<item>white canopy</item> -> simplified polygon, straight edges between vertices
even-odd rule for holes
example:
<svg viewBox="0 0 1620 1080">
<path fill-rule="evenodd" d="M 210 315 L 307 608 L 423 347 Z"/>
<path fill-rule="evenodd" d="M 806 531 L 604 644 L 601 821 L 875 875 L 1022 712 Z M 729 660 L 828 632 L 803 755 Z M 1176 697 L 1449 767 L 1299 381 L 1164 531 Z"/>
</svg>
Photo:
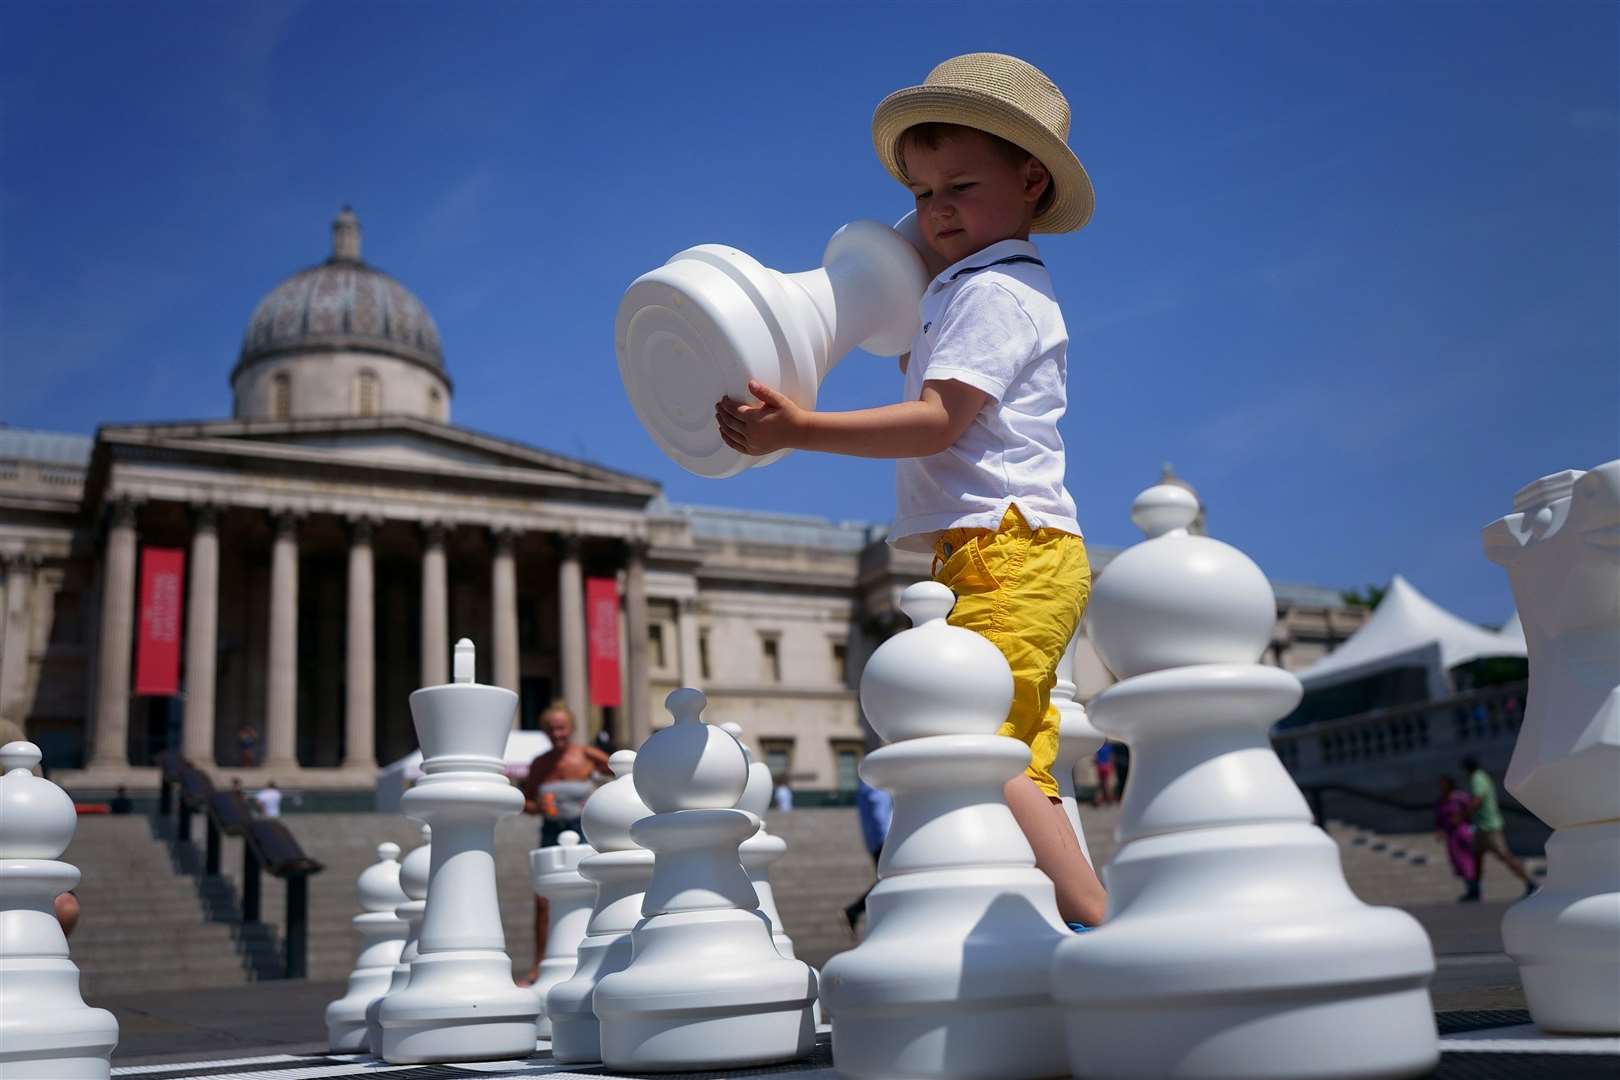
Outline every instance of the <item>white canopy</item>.
<svg viewBox="0 0 1620 1080">
<path fill-rule="evenodd" d="M 1517 647 L 1517 655 L 1524 655 L 1527 651 L 1527 643 L 1520 615 L 1515 609 L 1507 623 L 1497 632 L 1497 636 L 1505 642 Z"/>
<path fill-rule="evenodd" d="M 423 775 L 422 766 L 423 756 L 420 750 L 415 750 L 396 761 L 379 769 L 376 782 L 375 809 L 380 812 L 398 812 L 402 793 Z M 509 734 L 503 756 L 506 775 L 516 783 L 524 778 L 533 759 L 549 751 L 553 747 L 550 739 L 543 731 L 515 730 Z"/>
<path fill-rule="evenodd" d="M 1412 666 L 1428 668 L 1429 695 L 1440 698 L 1452 692 L 1449 673 L 1452 667 L 1484 657 L 1523 657 L 1527 655 L 1522 630 L 1515 638 L 1506 632 L 1492 632 L 1445 611 L 1397 574 L 1369 620 L 1340 647 L 1297 674 L 1308 691 L 1357 679 L 1387 669 Z"/>
</svg>

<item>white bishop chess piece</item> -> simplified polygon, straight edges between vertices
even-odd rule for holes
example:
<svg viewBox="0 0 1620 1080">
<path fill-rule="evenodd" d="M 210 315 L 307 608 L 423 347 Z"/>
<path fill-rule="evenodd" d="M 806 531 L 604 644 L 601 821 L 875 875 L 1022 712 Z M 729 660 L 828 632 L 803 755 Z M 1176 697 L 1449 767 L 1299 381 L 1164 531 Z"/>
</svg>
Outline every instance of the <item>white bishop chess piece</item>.
<svg viewBox="0 0 1620 1080">
<path fill-rule="evenodd" d="M 600 979 L 593 1000 L 601 1028 L 602 1061 L 611 1069 L 665 1071 L 708 1070 L 786 1061 L 807 1055 L 814 1046 L 815 975 L 807 965 L 779 954 L 739 855 L 739 846 L 758 829 L 758 819 L 736 807 L 748 781 L 747 757 L 734 737 L 701 721 L 705 698 L 698 690 L 683 687 L 665 699 L 675 722 L 651 736 L 642 746 L 636 763 L 636 785 L 643 801 L 654 813 L 630 827 L 635 841 L 656 853 L 655 869 L 643 903 L 644 920 L 632 930 L 633 958 L 624 970 Z"/>
<path fill-rule="evenodd" d="M 592 1002 L 599 979 L 624 968 L 632 958 L 630 931 L 640 919 L 644 893 L 653 875 L 654 853 L 639 846 L 630 834 L 633 824 L 652 813 L 638 796 L 634 773 L 637 754 L 623 749 L 610 756 L 609 766 L 616 778 L 590 794 L 580 817 L 587 841 L 596 852 L 579 861 L 577 872 L 594 886 L 594 899 L 583 938 L 579 944 L 573 976 L 549 988 L 545 997 L 545 1014 L 550 1024 L 553 1059 L 566 1063 L 601 1061 L 600 1028 Z"/>
<path fill-rule="evenodd" d="M 379 1012 L 383 1033 L 383 1057 L 391 1063 L 434 1063 L 522 1058 L 534 1053 L 539 1008 L 533 992 L 514 983 L 498 904 L 494 833 L 497 820 L 521 812 L 524 799 L 504 774 L 503 754 L 518 696 L 505 688 L 475 683 L 473 643 L 463 638 L 454 648 L 453 683 L 416 690 L 409 700 L 422 753 L 424 778 L 402 796 L 401 811 L 434 829 L 426 907 L 406 988 L 387 995 Z"/>
<path fill-rule="evenodd" d="M 779 459 L 787 450 L 755 458 L 734 451 L 720 439 L 713 408 L 723 395 L 747 402 L 750 378 L 762 381 L 808 409 L 814 406 L 822 378 L 856 345 L 877 356 L 894 356 L 908 350 L 919 325 L 918 303 L 930 279 L 916 245 L 920 243 L 911 214 L 894 229 L 866 219 L 846 224 L 830 238 L 819 269 L 788 275 L 767 268 L 744 252 L 726 245 L 706 244 L 687 249 L 634 281 L 620 304 L 614 329 L 619 371 L 632 407 L 655 442 L 677 463 L 698 475 L 720 479 Z"/>
<path fill-rule="evenodd" d="M 399 846 L 388 842 L 377 847 L 377 862 L 362 872 L 356 886 L 362 913 L 353 919 L 353 925 L 361 940 L 361 948 L 349 979 L 345 995 L 329 1004 L 325 1014 L 331 1050 L 344 1054 L 367 1050 L 367 1008 L 386 993 L 405 944 L 409 925 L 397 915 L 397 908 L 409 900 L 400 886 Z"/>
<path fill-rule="evenodd" d="M 578 869 L 580 862 L 595 852 L 576 832 L 569 830 L 559 834 L 557 844 L 532 850 L 530 856 L 532 886 L 536 894 L 549 900 L 548 930 L 545 949 L 536 980 L 531 987 L 541 1004 L 538 1037 L 547 1040 L 551 1039 L 552 1027 L 543 1003 L 550 988 L 572 977 L 576 971 L 578 949 L 586 933 L 596 893 L 596 884 L 581 875 Z"/>
<path fill-rule="evenodd" d="M 1158 484 L 1137 497 L 1131 516 L 1150 538 L 1115 557 L 1096 583 L 1087 614 L 1088 633 L 1102 661 L 1122 681 L 1093 698 L 1088 712 L 1096 728 L 1132 747 L 1132 773 L 1119 828 L 1121 846 L 1107 869 L 1110 915 L 1102 926 L 1063 943 L 1053 967 L 1054 992 L 1064 1011 L 1074 1076 L 1092 1078 L 1401 1077 L 1426 1075 L 1438 1061 L 1436 1028 L 1426 987 L 1435 969 L 1431 946 L 1420 925 L 1403 911 L 1362 905 L 1345 883 L 1335 843 L 1314 825 L 1306 802 L 1270 746 L 1268 729 L 1300 701 L 1301 684 L 1287 671 L 1258 664 L 1275 624 L 1275 597 L 1261 569 L 1234 547 L 1186 531 L 1198 511 L 1195 498 L 1181 488 Z"/>
<path fill-rule="evenodd" d="M 1516 493 L 1513 512 L 1483 530 L 1487 556 L 1508 570 L 1528 649 L 1530 683 L 1524 720 L 1505 780 L 1506 789 L 1555 830 L 1547 844 L 1548 878 L 1538 891 L 1509 909 L 1501 925 L 1505 951 L 1517 961 L 1531 1016 L 1545 1030 L 1586 1034 L 1620 1034 L 1620 459 L 1584 472 L 1572 470 L 1543 478 Z"/>
<path fill-rule="evenodd" d="M 1003 786 L 1029 765 L 1029 747 L 997 733 L 1013 697 L 1012 675 L 1000 651 L 983 637 L 944 621 L 956 600 L 948 587 L 924 581 L 904 590 L 900 605 L 914 625 L 881 645 L 868 661 L 859 687 L 862 710 L 888 744 L 866 756 L 859 770 L 868 783 L 894 793 L 893 818 L 868 904 L 869 932 L 858 947 L 833 957 L 823 969 L 823 1001 L 832 1024 L 834 1062 L 842 1075 L 867 1080 L 928 1077 L 1009 1080 L 1065 1075 L 1065 1050 L 1048 976 L 1054 952 L 1069 933 L 1059 915 L 1052 887 L 1003 799 Z"/>
<path fill-rule="evenodd" d="M 54 911 L 55 897 L 80 883 L 79 870 L 59 860 L 76 832 L 76 815 L 71 798 L 59 786 L 31 773 L 43 756 L 35 744 L 19 741 L 0 746 L 0 1077 L 34 1080 L 106 1080 L 110 1073 L 110 1055 L 118 1040 L 118 1023 L 110 1012 L 85 1005 L 79 990 L 80 975 Z"/>
<path fill-rule="evenodd" d="M 765 819 L 771 805 L 774 782 L 769 766 L 762 762 L 756 761 L 743 738 L 742 727 L 733 721 L 719 726 L 738 740 L 749 763 L 747 784 L 735 808 L 750 813 L 760 821 L 758 831 L 742 843 L 739 852 L 741 863 L 754 887 L 760 910 L 770 921 L 773 940 L 780 955 L 795 959 L 794 945 L 786 932 L 774 896 L 774 890 L 769 876 L 770 866 L 787 853 L 786 841 L 768 832 Z"/>
<path fill-rule="evenodd" d="M 400 865 L 398 881 L 405 899 L 395 908 L 395 914 L 405 926 L 405 936 L 399 956 L 392 969 L 390 980 L 383 993 L 369 1003 L 366 1010 L 366 1049 L 374 1056 L 382 1056 L 383 1036 L 380 1017 L 382 1005 L 387 996 L 408 986 L 411 965 L 419 955 L 418 944 L 419 934 L 426 903 L 431 864 L 430 827 L 422 825 L 420 831 L 421 843 L 404 857 Z"/>
</svg>

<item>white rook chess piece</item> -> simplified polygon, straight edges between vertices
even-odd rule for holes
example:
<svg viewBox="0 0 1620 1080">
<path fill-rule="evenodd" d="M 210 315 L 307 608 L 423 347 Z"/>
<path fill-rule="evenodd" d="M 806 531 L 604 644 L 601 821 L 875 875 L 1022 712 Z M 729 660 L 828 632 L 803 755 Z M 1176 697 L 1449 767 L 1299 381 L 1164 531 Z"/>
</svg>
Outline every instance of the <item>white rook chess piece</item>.
<svg viewBox="0 0 1620 1080">
<path fill-rule="evenodd" d="M 408 900 L 400 885 L 399 846 L 390 842 L 377 846 L 378 861 L 360 874 L 356 888 L 362 912 L 353 919 L 353 925 L 361 939 L 361 948 L 348 982 L 346 995 L 328 1004 L 325 1015 L 331 1050 L 340 1053 L 358 1052 L 367 1049 L 367 1008 L 386 993 L 405 944 L 409 925 L 397 915 L 397 908 Z"/>
<path fill-rule="evenodd" d="M 795 958 L 793 943 L 786 933 L 774 897 L 774 890 L 769 877 L 770 866 L 786 853 L 786 841 L 767 830 L 765 818 L 771 804 L 774 782 L 769 766 L 756 760 L 743 739 L 740 725 L 729 722 L 719 726 L 737 739 L 749 763 L 747 784 L 735 807 L 754 815 L 759 821 L 758 831 L 742 843 L 739 852 L 741 863 L 754 887 L 760 910 L 770 921 L 773 940 L 780 954 L 789 958 Z"/>
<path fill-rule="evenodd" d="M 402 859 L 399 874 L 399 885 L 406 899 L 396 907 L 395 914 L 405 925 L 406 934 L 399 957 L 393 967 L 389 983 L 385 991 L 368 1005 L 366 1011 L 366 1049 L 375 1056 L 382 1056 L 383 1036 L 380 1017 L 383 1001 L 391 994 L 408 986 L 411 965 L 419 955 L 418 941 L 428 887 L 431 863 L 430 828 L 424 824 L 419 831 L 422 843 Z"/>
<path fill-rule="evenodd" d="M 866 756 L 859 770 L 868 783 L 894 793 L 893 819 L 879 862 L 879 881 L 868 897 L 869 930 L 859 946 L 832 958 L 823 969 L 823 1001 L 832 1023 L 834 1062 L 841 1075 L 869 1080 L 919 1077 L 1009 1079 L 1059 1076 L 1066 1070 L 1063 1037 L 1047 979 L 1054 950 L 1069 933 L 1059 916 L 1051 883 L 1035 866 L 1034 855 L 1003 799 L 1004 784 L 1028 767 L 1028 746 L 995 733 L 1006 716 L 1013 695 L 1012 675 L 1001 653 L 982 636 L 945 623 L 956 597 L 942 584 L 924 581 L 906 588 L 900 604 L 915 628 L 892 637 L 870 657 L 860 684 L 861 705 L 871 724 L 888 744 Z"/>
<path fill-rule="evenodd" d="M 735 737 L 702 723 L 703 693 L 685 687 L 672 692 L 665 701 L 675 721 L 643 743 L 636 765 L 636 783 L 643 802 L 655 813 L 630 827 L 636 842 L 656 853 L 655 870 L 643 903 L 644 920 L 632 931 L 633 957 L 626 969 L 600 979 L 593 999 L 601 1027 L 602 1060 L 610 1069 L 671 1071 L 716 1069 L 785 1061 L 808 1054 L 814 1045 L 815 976 L 806 964 L 780 955 L 738 854 L 739 845 L 759 827 L 754 815 L 734 808 L 748 781 L 747 759 Z"/>
<path fill-rule="evenodd" d="M 1077 836 L 1080 848 L 1089 865 L 1091 857 L 1079 811 L 1076 793 L 1076 772 L 1080 763 L 1095 754 L 1106 740 L 1091 723 L 1084 707 L 1076 698 L 1077 689 L 1074 680 L 1075 654 L 1080 635 L 1077 628 L 1066 649 L 1058 668 L 1056 683 L 1051 695 L 1051 702 L 1060 714 L 1059 748 L 1054 768 L 1063 807 Z"/>
<path fill-rule="evenodd" d="M 1122 680 L 1093 699 L 1088 713 L 1098 729 L 1131 745 L 1133 770 L 1119 829 L 1122 846 L 1107 869 L 1110 915 L 1102 926 L 1063 943 L 1053 967 L 1054 991 L 1064 1011 L 1074 1075 L 1099 1078 L 1394 1077 L 1426 1075 L 1437 1063 L 1437 1037 L 1427 986 L 1435 968 L 1429 941 L 1415 919 L 1395 909 L 1366 907 L 1346 887 L 1336 845 L 1321 830 L 1269 744 L 1268 729 L 1299 702 L 1301 686 L 1293 674 L 1258 663 L 1275 621 L 1275 597 L 1261 569 L 1234 547 L 1187 531 L 1197 512 L 1196 500 L 1181 488 L 1158 484 L 1137 497 L 1131 517 L 1150 537 L 1114 558 L 1097 581 L 1087 616 L 1089 636 L 1104 664 Z"/>
<path fill-rule="evenodd" d="M 576 969 L 578 949 L 585 935 L 597 887 L 578 872 L 581 860 L 595 853 L 593 849 L 582 842 L 579 834 L 570 830 L 560 834 L 556 845 L 530 851 L 532 885 L 537 895 L 546 897 L 549 902 L 547 945 L 532 989 L 541 1003 L 538 1034 L 541 1039 L 551 1039 L 551 1023 L 544 1009 L 545 998 L 550 988 L 572 977 Z"/>
<path fill-rule="evenodd" d="M 1513 512 L 1483 530 L 1487 556 L 1508 570 L 1528 649 L 1530 684 L 1524 718 L 1504 786 L 1555 831 L 1547 844 L 1548 878 L 1537 892 L 1510 908 L 1501 924 L 1505 950 L 1518 963 L 1529 1009 L 1536 1023 L 1547 1030 L 1594 1034 L 1620 1034 L 1620 459 L 1584 472 L 1571 470 L 1543 478 L 1516 493 Z"/>
<path fill-rule="evenodd" d="M 638 846 L 631 834 L 632 824 L 652 813 L 638 796 L 634 773 L 637 754 L 623 749 L 610 756 L 609 765 L 616 778 L 590 794 L 580 819 L 588 842 L 596 852 L 579 861 L 578 873 L 595 886 L 595 896 L 584 938 L 580 941 L 574 975 L 547 990 L 544 1009 L 551 1026 L 552 1054 L 561 1063 L 601 1061 L 600 1031 L 592 1000 L 600 977 L 622 970 L 631 960 L 630 931 L 641 918 L 643 896 L 653 873 L 654 853 Z"/>
<path fill-rule="evenodd" d="M 36 1080 L 106 1080 L 110 1072 L 110 1056 L 119 1036 L 118 1022 L 109 1011 L 86 1006 L 79 992 L 79 974 L 54 911 L 55 897 L 80 883 L 80 871 L 57 858 L 66 850 L 77 828 L 73 801 L 59 786 L 30 772 L 41 760 L 41 751 L 32 743 L 19 741 L 0 746 L 0 1077 Z"/>
<path fill-rule="evenodd" d="M 416 690 L 409 700 L 423 756 L 423 778 L 402 797 L 402 811 L 433 828 L 429 888 L 418 944 L 407 987 L 386 997 L 379 1012 L 383 1033 L 383 1057 L 391 1063 L 471 1061 L 528 1057 L 534 1051 L 539 1008 L 533 992 L 514 984 L 499 910 L 494 855 L 496 821 L 522 811 L 523 797 L 504 775 L 503 754 L 518 696 L 505 688 L 474 683 L 474 646 L 465 638 L 454 646 L 453 683 Z"/>
<path fill-rule="evenodd" d="M 724 477 L 779 459 L 786 451 L 760 457 L 743 456 L 722 442 L 714 417 L 715 404 L 723 395 L 747 402 L 749 379 L 760 379 L 804 407 L 814 407 L 821 379 L 856 345 L 878 356 L 898 355 L 909 348 L 918 326 L 918 304 L 929 277 L 913 241 L 877 221 L 859 220 L 840 228 L 829 241 L 818 269 L 790 275 L 768 269 L 747 254 L 729 246 L 708 244 L 686 249 L 632 283 L 620 304 L 614 329 L 619 371 L 633 408 L 654 441 L 679 465 L 703 477 Z"/>
</svg>

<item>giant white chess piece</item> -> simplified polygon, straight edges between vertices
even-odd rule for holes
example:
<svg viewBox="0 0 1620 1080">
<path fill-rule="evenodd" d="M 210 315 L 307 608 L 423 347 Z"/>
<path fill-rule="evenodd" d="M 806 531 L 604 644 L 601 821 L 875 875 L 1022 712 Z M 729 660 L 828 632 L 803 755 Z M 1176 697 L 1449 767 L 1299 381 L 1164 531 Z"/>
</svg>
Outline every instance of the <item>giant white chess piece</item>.
<svg viewBox="0 0 1620 1080">
<path fill-rule="evenodd" d="M 632 931 L 633 958 L 625 969 L 599 980 L 593 1002 L 601 1027 L 602 1060 L 610 1069 L 674 1071 L 716 1069 L 785 1061 L 808 1054 L 814 1045 L 815 976 L 806 964 L 779 954 L 739 856 L 739 845 L 759 828 L 757 818 L 736 808 L 748 781 L 747 757 L 734 737 L 702 722 L 703 693 L 683 687 L 665 699 L 675 722 L 652 735 L 642 746 L 636 764 L 637 790 L 653 814 L 630 826 L 635 841 L 656 854 L 654 873 L 643 902 L 644 919 Z"/>
<path fill-rule="evenodd" d="M 631 960 L 630 932 L 641 917 L 643 897 L 653 872 L 654 853 L 639 846 L 631 835 L 632 824 L 652 813 L 638 796 L 634 774 L 636 752 L 621 749 L 608 760 L 615 779 L 590 794 L 580 819 L 588 842 L 596 851 L 579 862 L 577 871 L 596 888 L 585 936 L 579 944 L 574 975 L 548 989 L 544 1007 L 551 1026 L 552 1054 L 561 1063 L 601 1061 L 600 1027 L 592 1004 L 596 987 L 601 977 L 623 969 Z"/>
<path fill-rule="evenodd" d="M 918 327 L 918 303 L 929 280 L 922 258 L 911 240 L 877 221 L 859 220 L 840 228 L 827 244 L 819 269 L 788 275 L 767 268 L 741 250 L 711 243 L 683 250 L 660 267 L 637 278 L 621 301 L 614 330 L 619 372 L 634 410 L 658 446 L 681 466 L 703 477 L 724 477 L 779 459 L 787 450 L 760 457 L 741 455 L 721 441 L 713 413 L 722 395 L 747 402 L 749 379 L 760 379 L 807 409 L 814 406 L 822 378 L 856 345 L 880 357 L 898 355 L 909 348 Z"/>
<path fill-rule="evenodd" d="M 1596 1034 L 1620 1034 L 1620 459 L 1584 472 L 1571 470 L 1543 478 L 1516 493 L 1513 512 L 1483 530 L 1487 555 L 1508 570 L 1528 649 L 1530 683 L 1524 720 L 1506 777 L 1505 788 L 1555 830 L 1547 845 L 1548 878 L 1537 892 L 1508 909 L 1502 927 L 1505 950 L 1516 960 L 1533 1020 L 1548 1030 Z"/>
<path fill-rule="evenodd" d="M 110 1072 L 110 1055 L 119 1038 L 118 1023 L 110 1012 L 85 1005 L 79 990 L 80 975 L 54 911 L 54 897 L 77 886 L 81 875 L 75 867 L 59 860 L 76 832 L 76 815 L 71 798 L 57 785 L 30 772 L 43 757 L 37 745 L 20 741 L 0 746 L 0 1077 L 26 1077 L 30 1080 L 106 1080 Z"/>
<path fill-rule="evenodd" d="M 528 1057 L 534 1051 L 539 1007 L 533 992 L 514 983 L 499 909 L 494 857 L 496 821 L 522 811 L 523 797 L 504 775 L 503 752 L 518 698 L 511 690 L 474 682 L 474 646 L 464 638 L 454 646 L 453 683 L 416 690 L 409 700 L 423 756 L 423 778 L 402 797 L 402 812 L 432 827 L 431 869 L 425 911 L 407 987 L 385 997 L 379 1015 L 383 1031 L 383 1057 L 391 1063 L 471 1061 Z"/>
<path fill-rule="evenodd" d="M 367 1048 L 367 1009 L 387 991 L 404 947 L 409 927 L 397 914 L 397 908 L 408 900 L 400 885 L 399 846 L 390 842 L 377 846 L 378 861 L 361 872 L 356 887 L 362 913 L 354 917 L 353 925 L 361 940 L 361 947 L 348 981 L 346 995 L 328 1004 L 325 1015 L 331 1050 L 340 1053 L 360 1052 Z"/>
<path fill-rule="evenodd" d="M 1090 758 L 1107 740 L 1091 723 L 1084 707 L 1076 698 L 1077 687 L 1074 678 L 1075 656 L 1080 634 L 1077 628 L 1066 649 L 1058 668 L 1056 683 L 1051 695 L 1051 702 L 1060 714 L 1059 748 L 1054 768 L 1059 786 L 1062 805 L 1076 834 L 1080 848 L 1089 865 L 1091 857 L 1079 811 L 1076 793 L 1076 772 L 1081 762 Z"/>
<path fill-rule="evenodd" d="M 906 588 L 900 605 L 915 627 L 886 641 L 868 660 L 860 685 L 861 704 L 871 725 L 889 744 L 867 755 L 859 770 L 868 783 L 894 793 L 893 819 L 879 862 L 879 881 L 868 897 L 869 930 L 860 945 L 829 960 L 823 971 L 823 1000 L 832 1024 L 834 1062 L 842 1075 L 865 1080 L 925 1077 L 1012 1080 L 1063 1075 L 1066 1069 L 1063 1037 L 1047 977 L 1054 952 L 1069 933 L 1058 915 L 1052 883 L 1036 867 L 1033 853 L 1003 799 L 1003 787 L 1029 765 L 1029 748 L 1018 740 L 994 734 L 1007 715 L 1014 687 L 1004 656 L 981 635 L 945 623 L 956 597 L 942 584 L 924 581 Z"/>
<path fill-rule="evenodd" d="M 546 897 L 550 903 L 546 948 L 532 990 L 541 1002 L 538 1038 L 550 1040 L 552 1032 L 550 1020 L 543 1006 L 550 988 L 572 977 L 577 967 L 577 953 L 587 929 L 596 892 L 596 885 L 582 876 L 577 869 L 581 861 L 595 852 L 590 846 L 581 842 L 580 834 L 569 830 L 560 834 L 556 845 L 536 849 L 530 852 L 532 886 L 537 895 Z"/>
<path fill-rule="evenodd" d="M 1276 602 L 1264 573 L 1238 549 L 1186 531 L 1198 512 L 1195 498 L 1181 488 L 1158 484 L 1137 497 L 1131 516 L 1150 538 L 1115 557 L 1098 579 L 1087 615 L 1089 636 L 1104 664 L 1122 680 L 1092 699 L 1089 714 L 1096 728 L 1131 745 L 1133 770 L 1118 829 L 1122 845 L 1106 871 L 1111 910 L 1104 925 L 1063 943 L 1054 965 L 1054 992 L 1064 1010 L 1073 1074 L 1093 1078 L 1398 1077 L 1426 1075 L 1437 1062 L 1437 1037 L 1427 985 L 1435 969 L 1431 947 L 1420 925 L 1403 911 L 1362 905 L 1345 883 L 1335 843 L 1314 825 L 1306 802 L 1271 748 L 1268 729 L 1297 704 L 1302 692 L 1295 675 L 1257 663 L 1272 634 Z"/>
<path fill-rule="evenodd" d="M 780 954 L 789 958 L 795 958 L 794 945 L 785 930 L 774 897 L 774 890 L 769 876 L 770 866 L 786 854 L 787 842 L 767 830 L 765 818 L 770 808 L 774 782 L 769 766 L 754 759 L 743 737 L 740 725 L 728 723 L 719 725 L 738 740 L 749 763 L 747 785 L 735 808 L 750 813 L 759 820 L 758 831 L 744 841 L 739 850 L 741 863 L 755 889 L 761 911 L 770 921 L 773 939 Z"/>
<path fill-rule="evenodd" d="M 388 996 L 408 986 L 411 965 L 419 955 L 419 934 L 426 903 L 431 864 L 430 828 L 423 824 L 420 830 L 421 844 L 404 857 L 400 865 L 399 885 L 406 898 L 395 910 L 396 916 L 405 924 L 406 934 L 400 954 L 392 970 L 390 981 L 384 992 L 366 1007 L 366 1049 L 374 1056 L 381 1056 L 383 1049 L 383 1034 L 380 1017 L 382 1005 Z"/>
</svg>

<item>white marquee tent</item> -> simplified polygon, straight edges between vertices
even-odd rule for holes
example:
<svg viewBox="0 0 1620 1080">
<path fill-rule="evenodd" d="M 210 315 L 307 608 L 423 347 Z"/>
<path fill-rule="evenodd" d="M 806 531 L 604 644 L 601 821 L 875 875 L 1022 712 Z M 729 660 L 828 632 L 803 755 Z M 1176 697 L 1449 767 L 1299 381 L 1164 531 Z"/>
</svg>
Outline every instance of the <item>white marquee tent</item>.
<svg viewBox="0 0 1620 1080">
<path fill-rule="evenodd" d="M 1436 699 L 1453 693 L 1450 670 L 1460 664 L 1487 657 L 1524 657 L 1528 654 L 1521 628 L 1516 635 L 1509 631 L 1518 625 L 1517 615 L 1501 632 L 1492 632 L 1448 612 L 1427 598 L 1400 575 L 1396 575 L 1369 620 L 1338 648 L 1298 673 L 1307 693 L 1399 667 L 1426 668 L 1429 696 Z"/>
</svg>

